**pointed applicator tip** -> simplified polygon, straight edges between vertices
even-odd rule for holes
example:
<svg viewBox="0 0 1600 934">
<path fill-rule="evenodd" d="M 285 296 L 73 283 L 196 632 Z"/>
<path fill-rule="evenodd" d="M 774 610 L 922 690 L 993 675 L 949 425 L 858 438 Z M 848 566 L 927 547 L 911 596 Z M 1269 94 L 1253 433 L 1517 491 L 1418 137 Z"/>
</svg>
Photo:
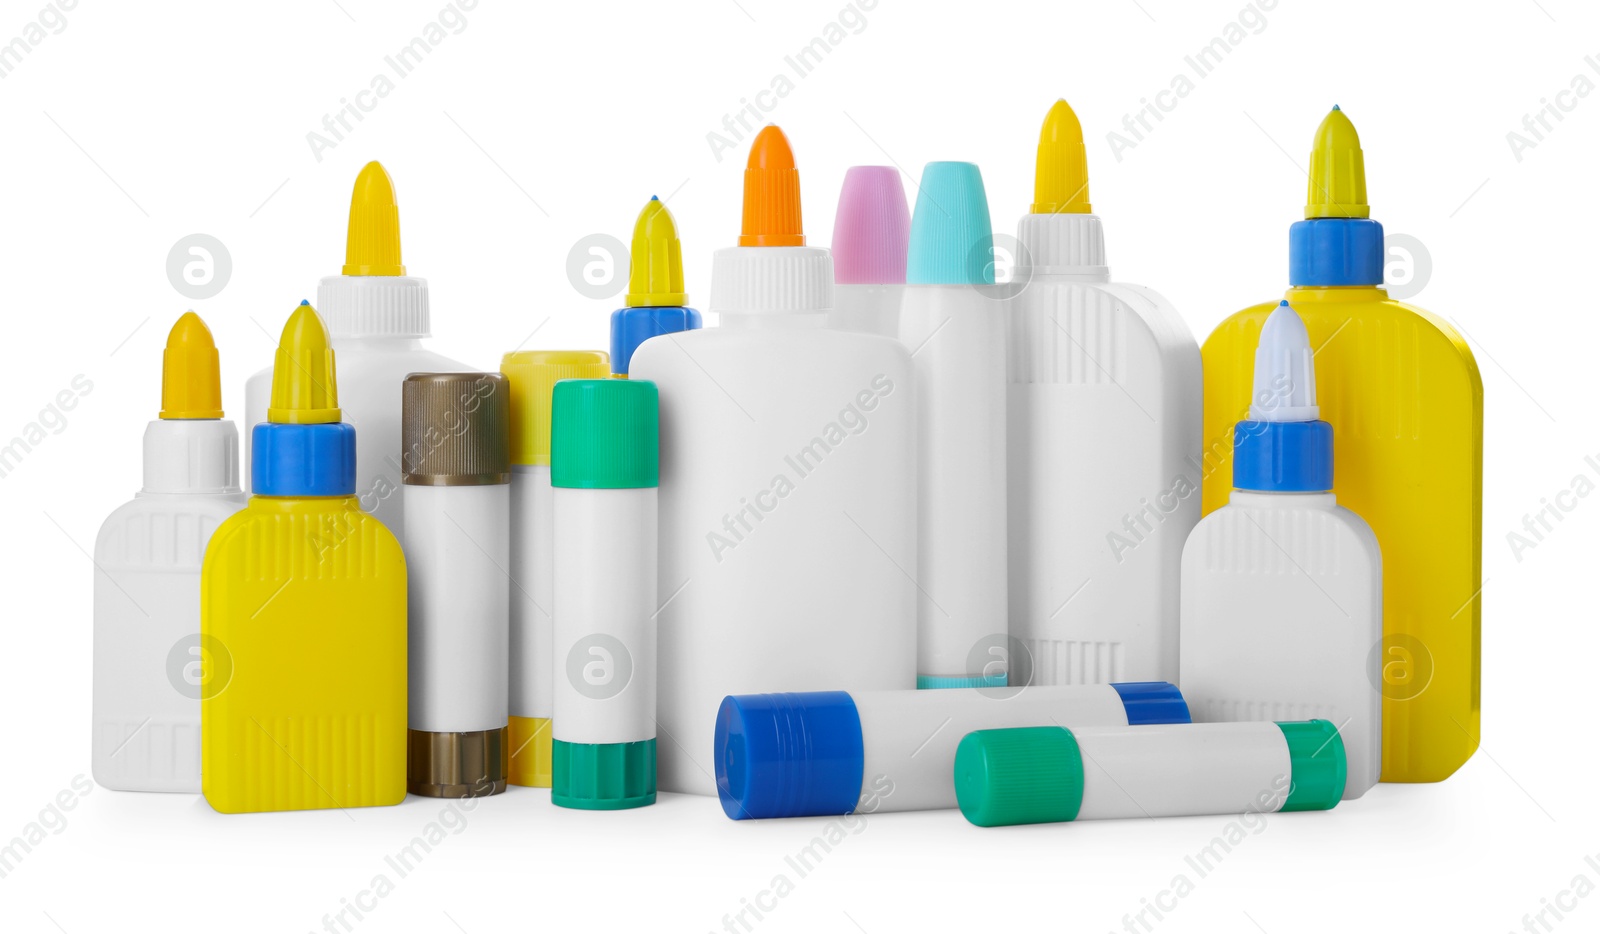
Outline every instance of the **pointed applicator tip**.
<svg viewBox="0 0 1600 934">
<path fill-rule="evenodd" d="M 188 311 L 180 317 L 171 330 L 163 356 L 162 404 L 159 418 L 173 420 L 222 418 L 219 357 L 212 335 L 204 321 L 193 311 Z"/>
<path fill-rule="evenodd" d="M 906 280 L 906 261 L 911 219 L 899 171 L 891 166 L 855 166 L 848 169 L 841 190 L 835 220 L 832 247 L 834 258 L 835 283 L 840 284 L 904 284 Z"/>
<path fill-rule="evenodd" d="M 1358 134 L 1348 116 L 1335 105 L 1316 130 L 1311 154 L 1307 203 L 1305 209 L 1305 218 L 1369 218 L 1370 212 L 1367 197 L 1363 155 Z"/>
<path fill-rule="evenodd" d="M 348 276 L 402 276 L 406 273 L 402 260 L 397 200 L 392 179 L 379 161 L 371 161 L 363 168 L 357 178 L 352 193 L 348 225 L 346 261 L 341 274 Z"/>
<path fill-rule="evenodd" d="M 1319 416 L 1315 388 L 1314 357 L 1305 323 L 1287 301 L 1282 301 L 1269 315 L 1260 332 L 1256 353 L 1250 418 L 1257 421 L 1286 422 L 1315 421 Z"/>
<path fill-rule="evenodd" d="M 924 168 L 910 230 L 907 260 L 907 282 L 913 284 L 994 284 L 994 263 L 990 252 L 993 242 L 990 216 L 985 190 L 978 166 L 965 162 L 931 162 Z"/>
<path fill-rule="evenodd" d="M 790 143 L 777 125 L 769 125 L 759 132 L 752 143 L 744 178 L 742 231 L 737 244 L 742 247 L 768 247 L 803 246 L 805 242 L 801 212 L 799 177 Z"/>
<path fill-rule="evenodd" d="M 674 217 L 662 202 L 653 196 L 637 217 L 631 247 L 628 293 L 624 296 L 626 307 L 679 307 L 687 305 L 688 299 L 684 286 L 680 242 Z"/>
<path fill-rule="evenodd" d="M 1089 198 L 1087 163 L 1081 124 L 1075 113 L 1064 99 L 1059 99 L 1050 109 L 1042 126 L 1036 156 L 1035 191 L 1031 214 L 1073 213 L 1092 214 Z"/>
<path fill-rule="evenodd" d="M 324 424 L 342 421 L 338 403 L 334 352 L 331 348 L 327 328 L 321 317 L 309 303 L 303 301 L 291 314 L 283 329 L 275 360 L 268 416 L 268 422 L 280 424 Z"/>
</svg>

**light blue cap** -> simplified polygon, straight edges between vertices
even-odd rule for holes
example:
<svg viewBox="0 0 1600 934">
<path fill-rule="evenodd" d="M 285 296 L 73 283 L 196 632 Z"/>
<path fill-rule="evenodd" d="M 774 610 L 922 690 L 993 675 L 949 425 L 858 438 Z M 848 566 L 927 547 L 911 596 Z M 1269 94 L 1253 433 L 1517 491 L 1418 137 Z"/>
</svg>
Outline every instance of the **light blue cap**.
<svg viewBox="0 0 1600 934">
<path fill-rule="evenodd" d="M 906 279 L 907 284 L 993 284 L 992 228 L 985 190 L 978 165 L 966 162 L 931 162 L 926 165 L 919 187 L 909 238 Z"/>
</svg>

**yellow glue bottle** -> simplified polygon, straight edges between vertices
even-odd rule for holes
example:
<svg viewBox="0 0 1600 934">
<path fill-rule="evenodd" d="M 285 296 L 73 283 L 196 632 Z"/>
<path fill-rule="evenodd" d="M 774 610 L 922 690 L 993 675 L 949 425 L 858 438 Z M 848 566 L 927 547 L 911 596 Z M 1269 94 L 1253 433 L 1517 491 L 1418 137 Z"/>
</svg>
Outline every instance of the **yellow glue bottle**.
<svg viewBox="0 0 1600 934">
<path fill-rule="evenodd" d="M 217 529 L 205 554 L 201 579 L 201 636 L 226 655 L 229 680 L 202 699 L 202 788 L 213 809 L 226 813 L 392 805 L 406 795 L 407 673 L 407 575 L 400 544 L 379 519 L 362 511 L 356 496 L 356 429 L 340 421 L 334 357 L 324 322 L 304 301 L 286 323 L 277 353 L 267 422 L 252 429 L 252 495 L 246 507 Z"/>
<path fill-rule="evenodd" d="M 1472 755 L 1479 743 L 1483 385 L 1471 351 L 1457 332 L 1441 318 L 1389 298 L 1383 288 L 1383 227 L 1369 217 L 1360 138 L 1347 116 L 1335 106 L 1315 134 L 1305 219 L 1290 228 L 1290 288 L 1284 297 L 1305 323 L 1316 360 L 1316 397 L 1339 442 L 1334 455 L 1333 492 L 1341 504 L 1368 520 L 1381 546 L 1384 564 L 1383 639 L 1367 656 L 1369 677 L 1383 698 L 1382 782 L 1431 782 L 1448 778 Z M 1233 485 L 1232 432 L 1251 399 L 1255 347 L 1276 299 L 1241 311 L 1220 324 L 1201 348 L 1204 373 L 1205 513 L 1226 505 Z"/>
</svg>

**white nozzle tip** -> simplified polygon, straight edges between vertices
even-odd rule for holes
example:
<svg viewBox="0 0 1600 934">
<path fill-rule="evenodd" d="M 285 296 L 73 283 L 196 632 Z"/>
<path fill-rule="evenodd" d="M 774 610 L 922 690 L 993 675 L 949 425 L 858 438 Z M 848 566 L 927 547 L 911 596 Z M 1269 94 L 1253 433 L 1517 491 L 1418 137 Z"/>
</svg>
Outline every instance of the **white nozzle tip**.
<svg viewBox="0 0 1600 934">
<path fill-rule="evenodd" d="M 1314 421 L 1318 419 L 1313 354 L 1305 324 L 1287 301 L 1283 301 L 1268 317 L 1261 330 L 1255 360 L 1254 382 L 1250 418 L 1257 421 L 1284 422 Z"/>
</svg>

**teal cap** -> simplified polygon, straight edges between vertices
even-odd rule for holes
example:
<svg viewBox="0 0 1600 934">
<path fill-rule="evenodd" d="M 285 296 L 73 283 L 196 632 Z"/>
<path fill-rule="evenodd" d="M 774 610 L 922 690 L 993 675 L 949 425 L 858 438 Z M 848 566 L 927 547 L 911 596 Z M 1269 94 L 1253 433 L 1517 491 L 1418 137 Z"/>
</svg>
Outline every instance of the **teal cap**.
<svg viewBox="0 0 1600 934">
<path fill-rule="evenodd" d="M 1053 726 L 972 731 L 960 741 L 955 757 L 954 780 L 958 804 L 964 816 L 974 825 L 986 827 L 1073 821 L 1080 811 L 1084 788 L 1083 762 L 1078 743 L 1068 729 Z"/>
<path fill-rule="evenodd" d="M 1281 722 L 1276 724 L 1285 735 L 1291 760 L 1291 789 L 1280 811 L 1326 810 L 1337 806 L 1344 792 L 1347 776 L 1346 752 L 1338 729 L 1331 721 L 1318 719 L 1300 722 Z"/>
<path fill-rule="evenodd" d="M 909 237 L 906 278 L 907 284 L 966 284 L 981 285 L 994 283 L 993 240 L 990 214 L 983 182 L 977 165 L 965 162 L 931 162 L 926 165 L 919 187 Z"/>
<path fill-rule="evenodd" d="M 642 741 L 605 744 L 584 744 L 552 740 L 552 803 L 566 808 L 592 810 L 619 810 L 654 804 L 657 792 L 656 738 Z"/>
<path fill-rule="evenodd" d="M 552 392 L 551 436 L 551 482 L 553 487 L 585 489 L 625 489 L 659 487 L 659 400 L 657 386 L 651 381 L 611 379 L 577 379 L 557 381 Z"/>
</svg>

